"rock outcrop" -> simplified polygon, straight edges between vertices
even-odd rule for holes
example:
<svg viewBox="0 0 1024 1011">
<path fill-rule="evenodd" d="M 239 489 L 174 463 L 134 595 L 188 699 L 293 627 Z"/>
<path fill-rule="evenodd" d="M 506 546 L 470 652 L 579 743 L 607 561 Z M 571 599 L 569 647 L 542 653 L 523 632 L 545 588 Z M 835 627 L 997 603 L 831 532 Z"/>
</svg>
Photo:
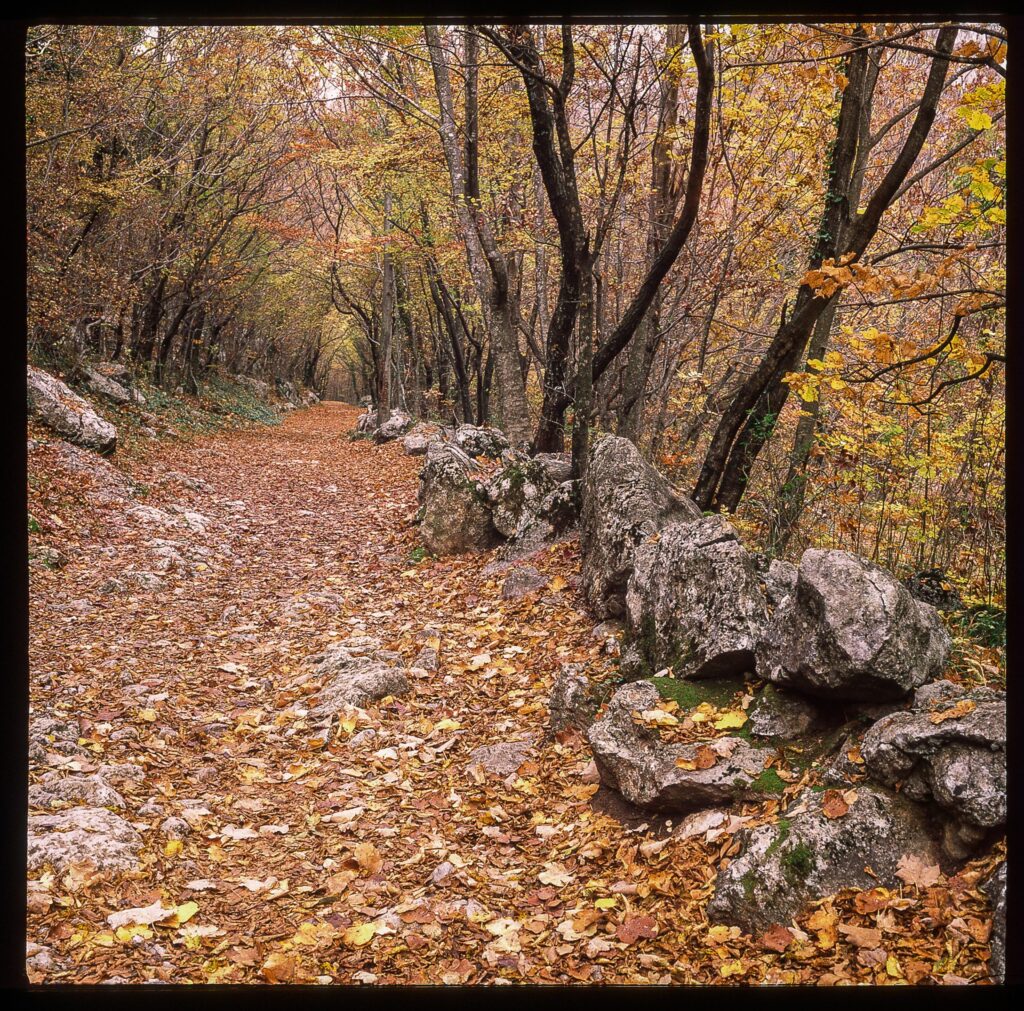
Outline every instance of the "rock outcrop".
<svg viewBox="0 0 1024 1011">
<path fill-rule="evenodd" d="M 347 706 L 362 707 L 368 703 L 389 695 L 402 695 L 410 690 L 404 667 L 397 665 L 398 654 L 382 649 L 379 640 L 366 636 L 356 636 L 333 645 L 313 659 L 315 675 L 327 679 L 310 714 L 315 721 L 328 718 Z"/>
<path fill-rule="evenodd" d="M 428 446 L 425 465 L 420 475 L 419 499 L 422 504 L 420 533 L 423 543 L 432 554 L 439 556 L 488 550 L 501 540 L 492 520 L 491 509 L 483 484 L 473 476 L 478 472 L 478 465 L 456 446 L 447 442 L 435 441 Z"/>
<path fill-rule="evenodd" d="M 554 681 L 548 705 L 549 713 L 549 730 L 551 734 L 570 728 L 585 731 L 592 725 L 596 704 L 591 695 L 590 679 L 583 672 L 583 665 L 572 663 L 563 663 Z"/>
<path fill-rule="evenodd" d="M 430 442 L 441 437 L 439 426 L 426 423 L 421 423 L 414 426 L 405 436 L 403 440 L 403 447 L 406 454 L 414 456 L 425 455 Z"/>
<path fill-rule="evenodd" d="M 759 694 L 749 710 L 747 727 L 753 736 L 772 739 L 791 739 L 806 734 L 822 724 L 823 716 L 818 705 L 796 693 L 778 689 L 769 684 Z"/>
<path fill-rule="evenodd" d="M 507 777 L 515 773 L 535 749 L 535 745 L 532 739 L 521 740 L 477 747 L 470 755 L 470 765 L 477 765 L 493 775 Z"/>
<path fill-rule="evenodd" d="M 134 827 L 122 817 L 102 807 L 76 807 L 54 814 L 30 815 L 28 821 L 28 869 L 33 870 L 49 864 L 59 873 L 65 871 L 71 864 L 88 861 L 101 871 L 125 871 L 133 869 L 137 865 L 142 839 Z"/>
<path fill-rule="evenodd" d="M 738 834 L 742 850 L 717 877 L 714 894 L 706 909 L 710 921 L 734 925 L 750 933 L 759 933 L 776 924 L 786 925 L 809 903 L 845 888 L 895 887 L 901 883 L 895 874 L 903 857 L 916 857 L 930 864 L 939 863 L 940 851 L 925 809 L 887 790 L 861 785 L 844 816 L 830 818 L 822 811 L 823 795 L 810 789 L 799 795 L 786 818 Z M 870 876 L 864 867 L 869 866 L 875 873 Z"/>
<path fill-rule="evenodd" d="M 872 725 L 860 745 L 867 773 L 875 780 L 890 786 L 898 785 L 903 795 L 919 802 L 933 801 L 956 821 L 958 829 L 947 845 L 955 852 L 983 839 L 989 831 L 1005 824 L 1007 817 L 1006 724 L 1005 696 L 987 688 L 967 692 L 948 681 L 940 681 L 917 690 L 912 709 L 887 715 Z"/>
<path fill-rule="evenodd" d="M 754 783 L 764 770 L 770 751 L 755 749 L 739 737 L 720 737 L 701 744 L 663 743 L 654 730 L 637 723 L 631 715 L 654 709 L 661 697 L 650 681 L 639 681 L 619 687 L 610 702 L 604 716 L 589 728 L 587 735 L 602 782 L 636 806 L 659 812 L 683 812 L 753 797 Z"/>
<path fill-rule="evenodd" d="M 513 537 L 524 519 L 537 514 L 541 501 L 555 488 L 555 482 L 550 475 L 550 469 L 542 462 L 527 458 L 510 462 L 492 477 L 486 487 L 488 498 L 492 505 L 492 516 L 495 527 L 504 538 Z"/>
<path fill-rule="evenodd" d="M 451 437 L 451 441 L 468 456 L 475 458 L 500 458 L 502 453 L 510 449 L 510 444 L 505 434 L 498 429 L 491 427 L 466 424 L 457 427 Z"/>
<path fill-rule="evenodd" d="M 532 511 L 525 511 L 513 535 L 501 548 L 498 556 L 506 561 L 527 557 L 537 551 L 566 539 L 574 534 L 577 528 L 580 507 L 578 482 L 567 481 L 558 485 L 543 497 Z"/>
<path fill-rule="evenodd" d="M 802 556 L 795 588 L 776 610 L 757 651 L 757 673 L 779 685 L 826 698 L 872 702 L 901 698 L 941 673 L 952 642 L 934 608 L 912 598 L 906 589 L 886 570 L 846 551 L 809 549 Z"/>
<path fill-rule="evenodd" d="M 70 442 L 105 455 L 115 452 L 117 441 L 116 428 L 100 416 L 87 401 L 75 394 L 67 385 L 48 373 L 29 365 L 27 372 L 27 393 L 29 413 Z"/>
<path fill-rule="evenodd" d="M 627 615 L 643 659 L 655 670 L 671 666 L 678 678 L 720 677 L 754 672 L 756 642 L 763 634 L 769 617 L 767 602 L 752 558 L 740 542 L 734 529 L 720 515 L 669 524 L 655 537 L 636 546 L 633 574 L 629 581 L 626 596 Z"/>
<path fill-rule="evenodd" d="M 639 451 L 628 439 L 607 435 L 594 442 L 591 450 L 582 493 L 581 542 L 583 594 L 598 618 L 621 616 L 625 611 L 626 586 L 632 573 L 637 545 L 670 522 L 700 519 L 702 513 L 693 502 L 674 490 L 668 481 L 644 460 Z"/>
<path fill-rule="evenodd" d="M 374 442 L 383 443 L 395 440 L 405 435 L 414 425 L 414 419 L 406 413 L 399 410 L 393 410 L 386 422 L 373 430 Z"/>
</svg>

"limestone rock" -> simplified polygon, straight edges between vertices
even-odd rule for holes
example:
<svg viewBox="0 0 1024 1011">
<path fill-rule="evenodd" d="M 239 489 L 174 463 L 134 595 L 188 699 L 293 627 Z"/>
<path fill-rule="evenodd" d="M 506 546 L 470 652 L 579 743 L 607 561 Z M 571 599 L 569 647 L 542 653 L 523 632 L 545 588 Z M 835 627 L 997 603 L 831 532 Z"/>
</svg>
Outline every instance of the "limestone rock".
<svg viewBox="0 0 1024 1011">
<path fill-rule="evenodd" d="M 598 618 L 621 616 L 625 611 L 626 586 L 632 573 L 637 545 L 670 522 L 700 519 L 701 513 L 695 504 L 671 487 L 668 481 L 644 460 L 639 451 L 628 439 L 607 435 L 594 442 L 591 450 L 582 493 L 581 539 L 583 594 Z"/>
<path fill-rule="evenodd" d="M 749 709 L 747 726 L 751 734 L 757 737 L 791 739 L 807 733 L 822 723 L 821 709 L 809 700 L 797 694 L 768 685 L 757 697 Z"/>
<path fill-rule="evenodd" d="M 754 782 L 763 771 L 770 752 L 755 749 L 739 737 L 721 737 L 703 744 L 662 744 L 655 732 L 636 723 L 630 713 L 654 709 L 661 697 L 651 681 L 638 681 L 619 688 L 613 696 L 604 716 L 591 726 L 587 735 L 603 783 L 619 792 L 630 803 L 653 811 L 680 812 L 752 798 Z M 716 759 L 708 768 L 681 768 L 676 760 L 699 764 L 698 750 L 708 747 Z"/>
<path fill-rule="evenodd" d="M 913 599 L 904 587 L 887 571 L 846 551 L 808 549 L 801 559 L 796 587 L 777 609 L 757 651 L 757 674 L 775 683 L 821 697 L 855 701 L 882 701 L 900 698 L 940 674 L 952 643 L 934 608 Z"/>
<path fill-rule="evenodd" d="M 697 678 L 731 676 L 753 671 L 755 646 L 767 625 L 768 607 L 753 561 L 730 525 L 719 515 L 665 525 L 654 542 L 644 541 L 636 547 L 633 573 L 628 583 L 626 605 L 629 624 L 638 637 L 638 648 L 653 670 L 671 665 L 677 677 Z"/>
<path fill-rule="evenodd" d="M 958 820 L 986 831 L 1005 824 L 1007 816 L 1006 729 L 1006 698 L 999 692 L 983 689 L 965 692 L 950 681 L 939 681 L 916 691 L 912 709 L 891 714 L 877 721 L 865 735 L 860 749 L 868 774 L 877 781 L 894 787 L 898 782 L 903 795 L 922 802 L 932 800 Z"/>
<path fill-rule="evenodd" d="M 770 559 L 759 553 L 753 553 L 752 557 L 763 582 L 766 596 L 771 607 L 777 607 L 792 592 L 795 587 L 798 576 L 798 567 L 792 563 L 779 559 Z"/>
<path fill-rule="evenodd" d="M 549 579 L 532 566 L 522 566 L 514 568 L 508 573 L 502 586 L 501 596 L 504 600 L 518 600 L 529 594 L 545 587 Z"/>
<path fill-rule="evenodd" d="M 495 528 L 506 538 L 514 536 L 525 517 L 535 515 L 540 503 L 556 486 L 545 465 L 531 459 L 512 461 L 494 475 L 486 485 L 487 495 L 492 507 L 492 517 Z"/>
<path fill-rule="evenodd" d="M 385 423 L 374 430 L 373 437 L 375 442 L 382 443 L 394 440 L 403 436 L 414 424 L 413 418 L 401 410 L 393 410 Z"/>
<path fill-rule="evenodd" d="M 509 561 L 527 557 L 542 549 L 571 537 L 576 530 L 580 507 L 578 482 L 568 480 L 557 486 L 542 498 L 534 510 L 525 512 L 514 534 L 498 553 L 500 560 Z"/>
<path fill-rule="evenodd" d="M 510 443 L 504 433 L 497 429 L 492 427 L 465 424 L 456 428 L 451 438 L 453 443 L 468 456 L 475 458 L 479 457 L 498 458 L 510 448 Z"/>
<path fill-rule="evenodd" d="M 117 404 L 125 405 L 130 403 L 145 404 L 145 398 L 142 394 L 110 376 L 105 375 L 98 370 L 84 369 L 81 377 L 89 391 L 98 395 L 103 396 Z"/>
<path fill-rule="evenodd" d="M 829 819 L 821 810 L 823 794 L 809 789 L 798 796 L 785 819 L 742 832 L 736 837 L 743 849 L 717 877 L 714 894 L 706 909 L 710 921 L 738 926 L 753 935 L 775 924 L 787 925 L 809 903 L 845 888 L 897 887 L 900 883 L 895 873 L 902 856 L 916 856 L 932 864 L 940 862 L 939 848 L 923 808 L 885 789 L 860 785 L 846 815 Z M 863 870 L 870 865 L 877 878 Z"/>
<path fill-rule="evenodd" d="M 439 426 L 425 423 L 421 423 L 414 426 L 405 436 L 403 442 L 404 451 L 408 455 L 425 455 L 430 442 L 441 437 Z"/>
<path fill-rule="evenodd" d="M 370 637 L 362 636 L 350 638 L 334 645 L 314 659 L 316 676 L 329 678 L 319 694 L 319 702 L 310 712 L 312 719 L 319 720 L 332 715 L 347 706 L 360 707 L 388 695 L 400 695 L 409 691 L 410 687 L 404 668 L 394 665 L 397 654 L 381 649 L 379 641 Z"/>
<path fill-rule="evenodd" d="M 76 807 L 56 814 L 30 815 L 28 822 L 28 869 L 33 870 L 47 864 L 51 865 L 60 874 L 73 863 L 91 861 L 99 871 L 127 871 L 136 866 L 142 840 L 135 828 L 121 817 L 104 808 Z"/>
<path fill-rule="evenodd" d="M 591 686 L 581 664 L 563 663 L 554 681 L 548 706 L 549 712 L 549 729 L 552 734 L 565 729 L 572 728 L 585 732 L 593 722 L 596 705 L 591 696 Z"/>
<path fill-rule="evenodd" d="M 483 486 L 474 476 L 478 467 L 465 453 L 452 444 L 438 441 L 428 445 L 425 465 L 420 474 L 420 500 L 423 506 L 420 528 L 421 539 L 430 553 L 439 556 L 486 550 L 498 543 L 499 535 L 492 522 L 491 511 Z"/>
<path fill-rule="evenodd" d="M 470 765 L 480 765 L 487 772 L 503 777 L 513 775 L 534 750 L 533 738 L 477 747 L 470 755 Z"/>
<path fill-rule="evenodd" d="M 71 390 L 67 385 L 48 373 L 28 365 L 27 374 L 27 393 L 29 414 L 42 422 L 70 442 L 106 455 L 114 452 L 117 442 L 117 433 L 115 427 L 97 414 L 90 404 Z"/>
<path fill-rule="evenodd" d="M 73 805 L 87 805 L 93 807 L 108 807 L 124 809 L 126 805 L 122 796 L 99 775 L 71 775 L 63 776 L 58 773 L 47 773 L 40 782 L 30 786 L 28 797 L 29 807 L 56 809 Z"/>
</svg>

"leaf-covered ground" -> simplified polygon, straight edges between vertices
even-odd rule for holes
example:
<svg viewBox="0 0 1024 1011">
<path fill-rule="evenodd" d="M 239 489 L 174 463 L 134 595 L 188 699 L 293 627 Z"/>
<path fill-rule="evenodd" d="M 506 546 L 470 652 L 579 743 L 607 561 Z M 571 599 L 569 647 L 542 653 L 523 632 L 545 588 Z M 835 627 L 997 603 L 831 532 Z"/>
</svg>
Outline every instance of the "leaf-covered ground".
<svg viewBox="0 0 1024 1011">
<path fill-rule="evenodd" d="M 715 872 L 736 848 L 731 830 L 780 816 L 805 777 L 779 766 L 789 782 L 783 793 L 717 822 L 618 820 L 597 786 L 586 743 L 573 731 L 543 740 L 550 683 L 563 661 L 588 661 L 595 677 L 611 670 L 576 592 L 579 550 L 571 541 L 532 561 L 551 578 L 548 587 L 516 603 L 501 600 L 501 574 L 484 574 L 490 556 L 420 561 L 413 518 L 419 460 L 403 456 L 401 446 L 349 440 L 355 409 L 326 404 L 290 415 L 282 425 L 165 443 L 119 465 L 139 484 L 128 499 L 114 470 L 70 470 L 53 441 L 31 452 L 30 510 L 47 541 L 71 559 L 61 570 L 33 565 L 31 589 L 31 702 L 34 715 L 77 715 L 91 758 L 74 761 L 84 773 L 102 763 L 137 763 L 145 778 L 118 786 L 145 841 L 141 870 L 121 876 L 98 875 L 87 866 L 30 874 L 28 949 L 49 948 L 50 968 L 29 970 L 33 982 L 205 982 L 478 983 L 509 982 L 704 983 L 973 982 L 985 979 L 990 916 L 976 883 L 995 860 L 991 854 L 949 880 L 926 869 L 899 891 L 844 892 L 758 939 L 704 920 Z M 332 642 L 353 634 L 375 635 L 410 664 L 424 645 L 439 639 L 440 670 L 412 677 L 413 692 L 341 720 L 328 741 L 304 717 L 319 687 L 307 662 Z M 468 766 L 474 747 L 533 736 L 537 750 L 507 781 Z M 177 553 L 162 590 L 110 591 L 110 582 L 153 567 L 156 540 Z M 171 513 L 168 528 L 129 511 L 141 503 Z M 161 828 L 167 818 L 185 819 L 191 829 L 180 840 Z M 33 779 L 67 759 L 55 754 L 33 769 Z"/>
</svg>

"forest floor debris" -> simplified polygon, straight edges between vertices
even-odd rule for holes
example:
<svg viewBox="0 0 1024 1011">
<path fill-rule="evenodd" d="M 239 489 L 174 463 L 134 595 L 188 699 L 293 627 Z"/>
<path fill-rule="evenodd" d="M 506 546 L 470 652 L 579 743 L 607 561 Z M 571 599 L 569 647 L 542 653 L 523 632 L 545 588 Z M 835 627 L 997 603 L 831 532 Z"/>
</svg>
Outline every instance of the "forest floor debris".
<svg viewBox="0 0 1024 1011">
<path fill-rule="evenodd" d="M 403 983 L 960 983 L 986 980 L 991 911 L 979 886 L 997 862 L 997 850 L 947 878 L 930 866 L 905 866 L 900 888 L 843 891 L 755 938 L 705 920 L 715 873 L 735 853 L 734 830 L 778 820 L 809 780 L 795 774 L 780 793 L 724 812 L 699 812 L 674 825 L 662 818 L 616 820 L 600 802 L 589 747 L 575 728 L 545 736 L 550 689 L 565 662 L 604 672 L 611 663 L 581 601 L 577 542 L 560 542 L 530 559 L 548 586 L 516 601 L 502 598 L 504 574 L 488 570 L 489 554 L 433 560 L 423 555 L 414 525 L 418 462 L 400 444 L 349 440 L 358 411 L 326 403 L 288 416 L 281 425 L 158 444 L 119 462 L 151 506 L 176 518 L 157 547 L 176 554 L 155 585 L 124 579 L 153 557 L 153 528 L 130 518 L 131 501 L 83 493 L 81 480 L 59 465 L 59 445 L 42 434 L 30 457 L 30 510 L 67 562 L 63 568 L 33 567 L 31 577 L 32 783 L 53 786 L 53 771 L 83 778 L 130 766 L 142 773 L 116 776 L 120 818 L 140 839 L 138 867 L 116 874 L 83 859 L 30 871 L 27 964 L 32 982 Z M 356 635 L 373 637 L 408 666 L 409 691 L 340 710 L 327 729 L 309 714 L 326 682 L 311 661 Z M 477 749 L 528 739 L 536 748 L 506 777 L 489 775 L 471 760 Z M 42 829 L 65 815 L 32 809 Z M 437 670 L 415 664 L 428 650 Z M 196 510 L 205 523 L 176 522 Z"/>
</svg>

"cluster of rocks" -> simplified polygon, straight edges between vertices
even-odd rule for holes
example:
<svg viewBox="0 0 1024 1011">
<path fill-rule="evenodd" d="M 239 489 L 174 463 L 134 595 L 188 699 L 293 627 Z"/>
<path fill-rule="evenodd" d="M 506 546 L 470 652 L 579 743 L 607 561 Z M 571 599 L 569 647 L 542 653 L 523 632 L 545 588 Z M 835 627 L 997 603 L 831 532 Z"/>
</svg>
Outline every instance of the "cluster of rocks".
<svg viewBox="0 0 1024 1011">
<path fill-rule="evenodd" d="M 451 430 L 442 430 L 427 441 L 419 487 L 419 520 L 421 538 L 428 551 L 437 556 L 487 550 L 499 545 L 502 563 L 523 558 L 574 533 L 577 524 L 579 496 L 577 482 L 572 480 L 569 454 L 539 454 L 532 457 L 512 448 L 500 430 L 467 425 Z"/>
<path fill-rule="evenodd" d="M 43 370 L 27 366 L 27 401 L 29 416 L 41 422 L 71 443 L 107 455 L 115 451 L 117 443 L 117 432 L 115 426 L 100 416 L 87 401 L 72 391 L 65 383 Z"/>
<path fill-rule="evenodd" d="M 762 793 L 773 776 L 766 763 L 781 742 L 807 742 L 811 733 L 847 752 L 859 744 L 855 791 L 844 816 L 823 812 L 820 787 L 795 796 L 784 820 L 739 833 L 740 853 L 719 874 L 708 917 L 753 931 L 789 921 L 805 903 L 848 887 L 894 886 L 900 860 L 909 856 L 944 865 L 977 852 L 1006 826 L 1005 701 L 999 691 L 965 689 L 941 677 L 952 643 L 935 608 L 878 565 L 845 551 L 808 549 L 797 566 L 750 553 L 725 518 L 704 514 L 650 465 L 627 439 L 605 435 L 592 448 L 582 492 L 580 531 L 583 593 L 596 615 L 626 623 L 619 673 L 626 682 L 613 694 L 601 718 L 593 722 L 594 702 L 584 675 L 563 670 L 550 703 L 552 727 L 585 727 L 602 783 L 646 810 L 676 813 L 752 799 Z M 739 692 L 745 674 L 768 683 L 754 698 L 743 730 L 696 745 L 663 742 L 656 727 L 633 717 L 656 708 L 661 696 L 654 672 L 699 684 L 729 678 Z"/>
<path fill-rule="evenodd" d="M 28 802 L 32 811 L 28 817 L 27 864 L 31 871 L 48 864 L 60 873 L 73 864 L 89 861 L 100 871 L 122 872 L 136 867 L 143 840 L 136 827 L 118 812 L 126 809 L 126 801 L 112 783 L 141 781 L 144 774 L 139 766 L 102 766 L 92 775 L 66 772 L 58 765 L 29 788 Z M 31 721 L 29 737 L 29 758 L 35 763 L 61 763 L 88 758 L 89 754 L 79 743 L 80 727 L 75 719 L 38 718 Z"/>
</svg>

